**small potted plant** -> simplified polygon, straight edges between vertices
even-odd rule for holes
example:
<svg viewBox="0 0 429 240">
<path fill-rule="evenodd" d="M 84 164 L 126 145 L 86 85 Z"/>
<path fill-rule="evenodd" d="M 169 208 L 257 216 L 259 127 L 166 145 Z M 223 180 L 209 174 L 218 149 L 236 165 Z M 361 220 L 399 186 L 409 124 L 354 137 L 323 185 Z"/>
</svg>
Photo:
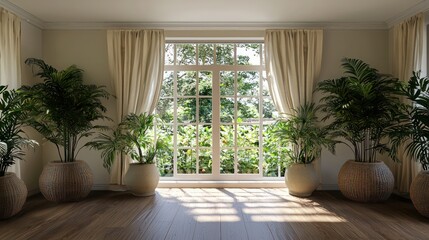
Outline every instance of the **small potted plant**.
<svg viewBox="0 0 429 240">
<path fill-rule="evenodd" d="M 94 85 L 87 85 L 83 83 L 83 70 L 78 68 L 74 65 L 60 71 L 38 59 L 28 58 L 26 64 L 37 67 L 36 75 L 43 79 L 43 83 L 38 83 L 32 86 L 23 86 L 22 91 L 26 101 L 25 110 L 28 117 L 25 122 L 34 128 L 56 146 L 59 159 L 49 163 L 45 166 L 39 179 L 39 188 L 46 199 L 57 202 L 72 201 L 78 201 L 86 197 L 92 189 L 93 179 L 92 171 L 85 161 L 77 160 L 77 155 L 83 146 L 78 145 L 81 140 L 92 135 L 94 129 L 104 127 L 92 124 L 95 120 L 106 119 L 104 115 L 106 109 L 102 103 L 102 99 L 106 99 L 109 95 L 102 87 Z"/>
<path fill-rule="evenodd" d="M 331 139 L 327 128 L 319 126 L 319 122 L 316 115 L 318 110 L 314 103 L 305 103 L 297 109 L 295 109 L 293 114 L 277 121 L 272 127 L 273 135 L 280 146 L 288 148 L 287 154 L 286 165 L 285 181 L 291 195 L 302 197 L 309 197 L 315 189 L 319 186 L 320 181 L 317 173 L 312 163 L 320 157 L 322 147 L 327 147 L 330 151 L 334 152 L 335 141 Z"/>
<path fill-rule="evenodd" d="M 352 200 L 363 202 L 377 202 L 387 200 L 393 191 L 394 183 L 393 175 L 389 168 L 377 157 L 377 152 L 390 152 L 388 133 L 390 128 L 396 125 L 402 115 L 402 105 L 399 99 L 400 82 L 396 78 L 378 73 L 376 69 L 372 68 L 361 60 L 345 58 L 341 61 L 346 75 L 336 79 L 322 81 L 318 84 L 318 88 L 323 94 L 321 109 L 326 113 L 325 119 L 331 119 L 329 126 L 332 135 L 339 138 L 354 152 L 354 159 L 346 162 L 340 170 L 338 177 L 339 188 L 343 195 Z"/>
<path fill-rule="evenodd" d="M 393 142 L 396 148 L 405 142 L 405 148 L 409 156 L 420 162 L 422 170 L 413 180 L 410 189 L 410 197 L 414 205 L 418 212 L 427 217 L 429 217 L 429 193 L 428 189 L 429 185 L 429 105 L 429 79 L 426 77 L 420 77 L 420 72 L 413 72 L 413 75 L 410 79 L 407 85 L 402 88 L 403 93 L 412 103 L 408 106 L 407 119 L 391 131 Z"/>
<path fill-rule="evenodd" d="M 154 194 L 159 181 L 159 172 L 155 164 L 155 158 L 157 151 L 164 148 L 164 144 L 159 140 L 154 140 L 153 135 L 150 133 L 153 128 L 154 122 L 154 115 L 144 113 L 140 114 L 130 113 L 125 118 L 111 134 L 102 133 L 93 141 L 89 145 L 91 148 L 102 151 L 101 155 L 104 161 L 104 165 L 109 171 L 118 153 L 123 153 L 129 156 L 132 161 L 126 174 L 124 179 L 128 189 L 136 196 L 149 196 Z"/>
<path fill-rule="evenodd" d="M 24 155 L 21 147 L 28 146 L 32 147 L 37 143 L 33 140 L 28 139 L 24 137 L 21 128 L 23 113 L 22 107 L 24 103 L 23 100 L 15 90 L 7 90 L 7 86 L 0 86 L 0 161 L 0 219 L 8 218 L 18 213 L 22 208 L 26 200 L 27 194 L 27 189 L 25 183 L 14 174 L 16 173 L 7 172 L 8 167 L 14 164 L 17 160 L 21 160 Z"/>
</svg>

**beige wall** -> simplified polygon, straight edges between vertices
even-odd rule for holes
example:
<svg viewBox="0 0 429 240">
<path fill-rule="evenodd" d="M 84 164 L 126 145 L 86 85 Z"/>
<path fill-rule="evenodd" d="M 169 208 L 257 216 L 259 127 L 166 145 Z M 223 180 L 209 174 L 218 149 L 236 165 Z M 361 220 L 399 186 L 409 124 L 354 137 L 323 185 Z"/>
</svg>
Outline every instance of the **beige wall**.
<svg viewBox="0 0 429 240">
<path fill-rule="evenodd" d="M 42 58 L 42 31 L 38 28 L 22 20 L 21 29 L 21 39 L 22 37 L 21 45 L 22 79 L 22 84 L 25 85 L 31 84 L 37 81 L 33 76 L 31 68 L 24 64 L 25 59 L 32 57 Z M 26 183 L 29 193 L 32 194 L 38 192 L 38 180 L 43 167 L 42 160 L 42 149 L 40 146 L 35 149 L 27 149 L 24 161 L 20 162 L 21 179 Z M 43 141 L 42 138 L 37 132 L 30 128 L 26 128 L 25 131 L 29 137 L 39 142 Z"/>
<path fill-rule="evenodd" d="M 380 72 L 389 73 L 388 54 L 388 30 L 327 30 L 324 34 L 322 68 L 320 76 L 320 80 L 335 78 L 341 76 L 343 71 L 340 67 L 340 60 L 345 57 L 352 58 L 358 58 L 368 63 L 373 67 L 377 68 Z M 336 155 L 332 155 L 329 151 L 323 150 L 321 160 L 321 173 L 322 187 L 325 189 L 337 189 L 337 177 L 339 169 L 346 160 L 353 158 L 353 154 L 349 148 L 342 144 L 337 146 Z M 316 93 L 316 100 L 320 98 Z"/>
<path fill-rule="evenodd" d="M 102 30 L 45 30 L 43 34 L 43 57 L 49 63 L 59 68 L 63 68 L 71 64 L 75 64 L 85 70 L 85 80 L 91 83 L 106 85 L 108 90 L 112 92 L 111 80 L 109 74 L 107 59 L 106 38 L 106 31 Z M 324 37 L 323 62 L 320 79 L 327 79 L 341 76 L 340 60 L 344 57 L 359 58 L 367 62 L 382 72 L 389 72 L 388 55 L 388 30 L 326 30 Z M 338 146 L 335 156 L 324 150 L 320 166 L 323 188 L 336 188 L 338 171 L 344 161 L 352 157 L 351 151 L 343 146 Z M 204 37 L 229 37 L 260 38 L 264 37 L 264 31 L 186 31 L 170 30 L 165 32 L 167 38 L 189 37 L 193 38 Z M 108 183 L 108 176 L 106 170 L 102 167 L 101 160 L 97 152 L 86 150 L 81 152 L 80 158 L 88 162 L 94 172 L 95 184 L 103 185 Z M 51 145 L 44 143 L 43 148 L 44 162 L 57 158 Z M 115 116 L 115 102 L 113 98 L 106 102 L 109 109 L 109 116 Z"/>
<path fill-rule="evenodd" d="M 46 62 L 58 69 L 62 69 L 73 64 L 84 70 L 84 81 L 88 83 L 106 86 L 108 92 L 113 93 L 112 82 L 110 76 L 108 67 L 107 54 L 106 31 L 101 30 L 95 31 L 81 31 L 43 31 L 43 57 Z M 107 172 L 103 167 L 99 152 L 83 149 L 79 154 L 77 158 L 86 161 L 94 172 L 94 184 L 98 187 L 109 183 L 109 177 Z M 44 164 L 50 161 L 57 160 L 59 158 L 55 147 L 50 142 L 43 142 L 43 158 Z M 112 97 L 108 100 L 104 102 L 108 110 L 107 114 L 110 118 L 115 119 L 116 114 L 116 109 L 114 97 Z M 106 125 L 112 125 L 112 122 L 107 122 Z"/>
</svg>

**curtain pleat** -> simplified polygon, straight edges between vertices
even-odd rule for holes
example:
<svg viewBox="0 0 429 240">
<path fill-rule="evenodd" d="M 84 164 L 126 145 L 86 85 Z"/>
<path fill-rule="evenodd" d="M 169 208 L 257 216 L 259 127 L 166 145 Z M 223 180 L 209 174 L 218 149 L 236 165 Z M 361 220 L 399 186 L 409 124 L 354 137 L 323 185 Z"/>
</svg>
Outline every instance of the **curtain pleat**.
<svg viewBox="0 0 429 240">
<path fill-rule="evenodd" d="M 278 112 L 282 114 L 291 114 L 292 110 L 305 103 L 312 100 L 313 89 L 315 82 L 319 75 L 321 68 L 323 41 L 323 30 L 302 30 L 289 29 L 285 30 L 266 30 L 265 43 L 266 67 L 269 87 L 272 98 Z"/>
<path fill-rule="evenodd" d="M 20 57 L 21 41 L 21 21 L 19 17 L 8 11 L 0 7 L 0 85 L 7 85 L 9 89 L 16 89 L 20 87 L 21 83 L 21 61 Z M 9 171 L 15 172 L 18 177 L 20 177 L 20 161 L 16 161 L 15 164 L 10 167 Z"/>
<path fill-rule="evenodd" d="M 401 23 L 394 26 L 393 31 L 393 64 L 392 68 L 394 76 L 405 82 L 409 80 L 412 75 L 412 72 L 420 70 L 423 56 L 423 36 L 424 18 L 423 14 L 419 14 Z M 391 162 L 388 164 L 394 174 L 395 180 L 395 189 L 398 193 L 406 195 L 410 189 L 411 182 L 421 169 L 420 164 L 408 156 L 407 155 L 403 146 L 399 149 L 398 158 L 402 161 L 399 163 L 393 163 Z"/>
<path fill-rule="evenodd" d="M 130 113 L 153 113 L 158 102 L 163 79 L 164 49 L 165 38 L 163 30 L 109 30 L 107 33 L 107 38 L 109 65 L 111 74 L 113 76 L 115 92 L 117 100 L 117 112 L 118 122 Z M 116 161 L 112 167 L 111 172 L 111 184 L 118 184 L 123 185 L 123 177 L 128 168 L 129 160 L 121 158 L 121 161 Z"/>
</svg>

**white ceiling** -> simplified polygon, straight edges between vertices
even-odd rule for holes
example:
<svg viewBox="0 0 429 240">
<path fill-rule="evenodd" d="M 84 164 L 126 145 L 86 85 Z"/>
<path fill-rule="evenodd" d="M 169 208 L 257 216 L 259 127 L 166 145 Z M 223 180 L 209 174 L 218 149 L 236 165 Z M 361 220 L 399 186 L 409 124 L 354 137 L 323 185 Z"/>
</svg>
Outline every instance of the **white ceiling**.
<svg viewBox="0 0 429 240">
<path fill-rule="evenodd" d="M 2 0 L 1 2 L 11 3 L 31 14 L 45 23 L 179 23 L 243 23 L 247 24 L 252 23 L 371 23 L 385 23 L 429 1 L 429 0 L 7 0 Z"/>
</svg>

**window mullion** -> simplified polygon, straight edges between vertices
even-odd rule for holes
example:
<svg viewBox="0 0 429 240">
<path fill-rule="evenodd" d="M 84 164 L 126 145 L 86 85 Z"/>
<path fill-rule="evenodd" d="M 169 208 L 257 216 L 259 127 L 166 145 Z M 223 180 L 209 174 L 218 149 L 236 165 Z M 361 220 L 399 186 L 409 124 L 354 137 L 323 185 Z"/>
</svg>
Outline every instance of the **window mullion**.
<svg viewBox="0 0 429 240">
<path fill-rule="evenodd" d="M 220 146 L 220 78 L 219 76 L 221 72 L 217 70 L 212 72 L 212 112 L 213 110 L 212 119 L 212 175 L 214 179 L 219 179 L 220 173 L 220 153 L 221 155 Z"/>
</svg>

